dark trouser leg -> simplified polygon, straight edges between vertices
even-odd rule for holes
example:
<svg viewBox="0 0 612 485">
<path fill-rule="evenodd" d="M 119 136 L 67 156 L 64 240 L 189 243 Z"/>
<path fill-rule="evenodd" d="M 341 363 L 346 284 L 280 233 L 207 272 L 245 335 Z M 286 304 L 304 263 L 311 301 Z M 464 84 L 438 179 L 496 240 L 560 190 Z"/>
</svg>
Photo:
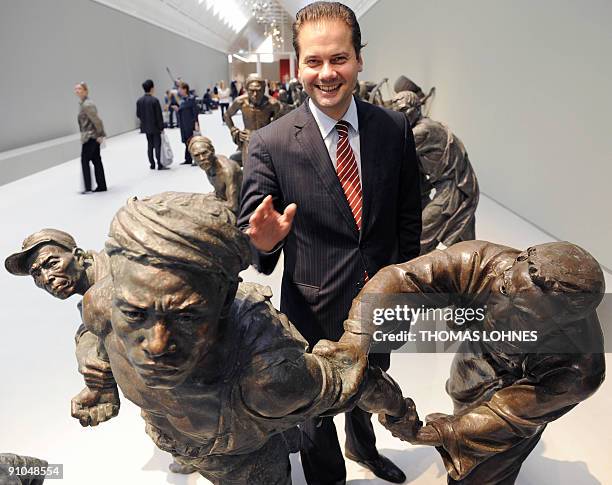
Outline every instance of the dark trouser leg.
<svg viewBox="0 0 612 485">
<path fill-rule="evenodd" d="M 169 109 L 169 127 L 172 128 L 173 128 L 175 124 L 174 121 L 175 112 L 172 106 L 170 106 Z"/>
<path fill-rule="evenodd" d="M 334 422 L 332 417 L 308 419 L 301 427 L 302 435 L 301 460 L 306 480 L 309 485 L 344 485 L 346 481 L 346 472 L 343 455 L 340 447 Z"/>
<path fill-rule="evenodd" d="M 376 438 L 371 420 L 371 414 L 356 407 L 350 412 L 345 414 L 345 430 L 346 436 L 345 451 L 351 458 L 360 461 L 372 460 L 378 458 L 378 452 L 376 448 Z M 371 364 L 380 368 L 385 371 L 389 369 L 390 363 L 390 354 L 370 354 L 369 359 Z"/>
<path fill-rule="evenodd" d="M 185 142 L 185 162 L 192 163 L 192 157 L 189 151 L 188 146 L 188 142 Z"/>
<path fill-rule="evenodd" d="M 81 160 L 82 170 L 85 188 L 86 191 L 91 191 L 91 177 L 89 161 L 91 160 L 91 149 L 90 142 L 93 140 L 89 140 L 89 141 L 83 144 L 81 154 Z"/>
<path fill-rule="evenodd" d="M 222 122 L 225 122 L 224 118 L 224 114 L 227 106 L 225 103 L 220 103 L 219 105 L 221 113 Z"/>
<path fill-rule="evenodd" d="M 152 135 L 152 143 L 155 153 L 155 159 L 156 157 L 158 167 L 161 166 L 161 133 L 157 133 Z"/>
<path fill-rule="evenodd" d="M 152 134 L 146 134 L 147 142 L 147 153 L 149 161 L 150 167 L 153 168 L 155 167 L 155 161 L 153 157 L 154 142 L 153 139 L 154 135 Z"/>
<path fill-rule="evenodd" d="M 93 145 L 92 154 L 92 162 L 93 162 L 96 181 L 97 186 L 96 189 L 101 190 L 106 190 L 107 188 L 105 177 L 104 169 L 102 163 L 100 152 L 100 145 L 95 140 L 91 140 Z"/>
</svg>

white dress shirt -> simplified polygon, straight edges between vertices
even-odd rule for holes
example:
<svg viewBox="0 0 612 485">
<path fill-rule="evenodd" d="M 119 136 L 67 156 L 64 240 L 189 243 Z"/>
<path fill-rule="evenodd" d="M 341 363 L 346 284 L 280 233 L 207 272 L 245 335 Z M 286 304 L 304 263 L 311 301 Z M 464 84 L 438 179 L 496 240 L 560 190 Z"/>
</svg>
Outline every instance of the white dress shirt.
<svg viewBox="0 0 612 485">
<path fill-rule="evenodd" d="M 338 122 L 321 111 L 309 97 L 307 102 L 320 131 L 334 167 L 337 168 L 337 155 L 338 133 L 335 127 Z M 345 121 L 349 124 L 348 135 L 350 144 L 355 156 L 357 164 L 361 186 L 363 187 L 360 152 L 360 144 L 359 127 L 357 109 L 355 99 L 351 98 L 351 104 L 341 119 Z"/>
</svg>

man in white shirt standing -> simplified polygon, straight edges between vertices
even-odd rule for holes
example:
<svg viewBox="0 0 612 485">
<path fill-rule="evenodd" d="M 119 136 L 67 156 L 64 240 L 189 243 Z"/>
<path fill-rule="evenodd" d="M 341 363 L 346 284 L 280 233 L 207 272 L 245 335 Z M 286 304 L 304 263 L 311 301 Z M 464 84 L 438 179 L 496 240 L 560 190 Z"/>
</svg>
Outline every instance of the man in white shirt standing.
<svg viewBox="0 0 612 485">
<path fill-rule="evenodd" d="M 293 30 L 300 78 L 310 99 L 295 110 L 271 124 L 253 133 L 245 162 L 239 225 L 249 234 L 255 265 L 259 271 L 270 274 L 284 251 L 284 271 L 281 292 L 281 309 L 313 347 L 321 339 L 339 340 L 352 301 L 368 279 L 384 266 L 416 257 L 420 252 L 421 214 L 418 162 L 411 129 L 406 116 L 353 99 L 352 92 L 363 65 L 360 29 L 354 14 L 348 7 L 336 2 L 316 2 L 298 12 Z M 332 417 L 308 420 L 302 427 L 302 462 L 309 485 L 333 485 L 346 483 L 346 470 Z M 403 472 L 389 460 L 378 453 L 369 414 L 356 409 L 346 415 L 346 456 L 366 467 L 385 480 L 401 484 L 405 479 Z M 388 370 L 389 354 L 370 354 L 370 363 Z"/>
</svg>

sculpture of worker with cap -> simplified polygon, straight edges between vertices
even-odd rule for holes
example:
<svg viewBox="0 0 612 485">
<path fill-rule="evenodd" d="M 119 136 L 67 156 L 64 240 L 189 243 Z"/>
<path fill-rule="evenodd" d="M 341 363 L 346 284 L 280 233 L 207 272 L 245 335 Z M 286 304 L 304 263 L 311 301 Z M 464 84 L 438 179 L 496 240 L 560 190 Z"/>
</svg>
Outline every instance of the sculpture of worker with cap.
<svg viewBox="0 0 612 485">
<path fill-rule="evenodd" d="M 64 300 L 76 294 L 83 295 L 94 284 L 108 275 L 110 267 L 109 259 L 105 252 L 98 252 L 79 248 L 71 235 L 58 229 L 46 228 L 32 234 L 24 239 L 21 250 L 9 256 L 5 261 L 6 270 L 15 275 L 30 275 L 37 286 L 57 298 Z M 93 389 L 114 388 L 115 384 L 110 367 L 105 361 L 98 359 L 93 344 L 93 338 L 82 325 L 76 333 L 76 354 L 79 365 L 79 370 L 83 375 L 87 386 Z"/>
<path fill-rule="evenodd" d="M 412 127 L 422 177 L 426 178 L 421 184 L 423 210 L 422 215 L 423 227 L 421 237 L 421 255 L 436 249 L 439 243 L 449 246 L 457 242 L 475 239 L 475 214 L 479 199 L 479 188 L 476 176 L 463 143 L 443 124 L 422 115 L 421 109 L 422 103 L 418 96 L 410 91 L 404 91 L 397 94 L 392 101 L 392 109 L 405 113 Z M 432 189 L 436 189 L 433 198 L 429 199 Z"/>
<path fill-rule="evenodd" d="M 402 264 L 388 266 L 371 278 L 353 304 L 349 319 L 358 313 L 364 296 L 383 298 L 387 295 L 411 294 L 419 295 L 418 304 L 433 308 L 455 307 L 464 309 L 485 308 L 484 318 L 469 325 L 453 327 L 463 334 L 475 330 L 519 335 L 529 331 L 530 339 L 465 339 L 455 355 L 446 389 L 454 402 L 454 415 L 434 414 L 429 416 L 423 427 L 410 402 L 405 419 L 382 418 L 381 422 L 396 436 L 413 444 L 435 446 L 441 455 L 447 470 L 449 484 L 476 485 L 510 485 L 514 483 L 524 461 L 537 444 L 548 423 L 560 418 L 594 393 L 605 379 L 605 364 L 602 330 L 595 310 L 603 298 L 605 284 L 602 271 L 596 260 L 582 248 L 567 242 L 557 242 L 538 245 L 523 251 L 482 241 L 467 241 L 424 255 Z"/>
<path fill-rule="evenodd" d="M 275 99 L 265 94 L 266 86 L 266 82 L 262 77 L 257 74 L 251 74 L 246 79 L 245 84 L 247 92 L 236 98 L 225 113 L 224 118 L 226 124 L 230 130 L 233 141 L 238 145 L 238 149 L 241 153 L 241 157 L 231 157 L 242 165 L 248 154 L 248 145 L 251 132 L 261 128 L 269 124 L 274 120 L 278 118 L 281 107 L 279 102 Z M 232 118 L 238 111 L 242 112 L 244 127 L 242 131 L 234 125 Z"/>
<path fill-rule="evenodd" d="M 14 275 L 31 275 L 36 285 L 55 297 L 64 300 L 76 294 L 83 295 L 97 282 L 108 276 L 110 269 L 110 261 L 105 251 L 82 250 L 71 235 L 58 229 L 46 228 L 27 236 L 23 242 L 21 251 L 13 254 L 5 260 L 5 268 Z M 81 393 L 72 400 L 72 415 L 85 426 L 94 426 L 117 415 L 120 405 L 115 381 L 109 364 L 106 360 L 98 358 L 97 338 L 81 324 L 75 334 L 76 352 L 79 372 L 83 375 L 86 386 Z M 193 469 L 173 462 L 169 469 L 176 473 L 193 473 Z M 104 393 L 105 399 L 100 399 L 100 393 Z"/>
<path fill-rule="evenodd" d="M 236 215 L 240 207 L 240 194 L 242 183 L 242 170 L 238 163 L 222 155 L 216 155 L 212 142 L 209 138 L 201 136 L 193 136 L 189 143 L 189 150 L 195 163 L 197 163 L 206 174 L 209 181 L 214 189 L 217 198 L 227 201 L 227 205 Z"/>
<path fill-rule="evenodd" d="M 133 197 L 114 217 L 106 247 L 112 273 L 85 293 L 83 311 L 85 325 L 100 339 L 101 356 L 106 354 L 122 394 L 141 408 L 147 432 L 159 448 L 175 455 L 181 462 L 195 466 L 202 475 L 216 484 L 290 484 L 289 443 L 288 436 L 297 424 L 310 417 L 341 412 L 357 404 L 368 411 L 404 416 L 406 404 L 397 385 L 380 370 L 367 366 L 371 329 L 360 322 L 348 325 L 339 342 L 321 341 L 308 354 L 306 342 L 288 320 L 271 306 L 269 289 L 256 284 L 241 283 L 238 274 L 249 265 L 250 251 L 247 237 L 236 227 L 235 218 L 223 202 L 210 195 L 167 192 L 139 200 Z"/>
</svg>

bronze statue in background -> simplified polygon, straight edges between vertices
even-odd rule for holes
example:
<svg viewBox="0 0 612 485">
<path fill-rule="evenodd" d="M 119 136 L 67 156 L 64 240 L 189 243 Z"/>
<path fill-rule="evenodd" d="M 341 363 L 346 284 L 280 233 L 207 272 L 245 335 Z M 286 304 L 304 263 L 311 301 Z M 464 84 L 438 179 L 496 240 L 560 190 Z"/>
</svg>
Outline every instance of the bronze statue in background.
<svg viewBox="0 0 612 485">
<path fill-rule="evenodd" d="M 441 454 L 449 476 L 448 483 L 483 485 L 513 484 L 524 461 L 537 444 L 548 423 L 561 417 L 595 392 L 605 378 L 605 365 L 602 331 L 595 311 L 604 294 L 604 278 L 599 264 L 588 252 L 570 243 L 560 242 L 538 245 L 523 251 L 482 241 L 467 241 L 421 256 L 406 263 L 387 267 L 371 278 L 353 304 L 353 313 L 359 309 L 362 295 L 421 294 L 426 306 L 440 308 L 449 306 L 486 308 L 485 320 L 471 325 L 490 331 L 537 331 L 537 339 L 527 354 L 523 345 L 512 341 L 489 342 L 464 340 L 455 356 L 446 388 L 454 403 L 454 415 L 434 414 L 428 416 L 426 425 L 422 426 L 412 402 L 408 402 L 406 415 L 402 420 L 380 417 L 381 422 L 397 437 L 413 444 L 435 446 Z M 462 331 L 462 327 L 455 325 L 452 329 Z"/>
<path fill-rule="evenodd" d="M 436 88 L 432 87 L 426 95 L 421 88 L 421 87 L 402 74 L 394 83 L 394 92 L 397 94 L 407 91 L 415 93 L 420 101 L 422 106 L 424 107 L 423 111 L 425 116 L 428 116 L 431 108 L 431 104 L 436 92 Z"/>
<path fill-rule="evenodd" d="M 293 110 L 295 107 L 290 101 L 290 97 L 288 91 L 284 89 L 279 89 L 278 94 L 278 101 L 280 105 L 280 109 L 277 118 L 281 117 Z"/>
<path fill-rule="evenodd" d="M 134 198 L 118 211 L 111 225 L 106 251 L 110 258 L 111 274 L 86 292 L 83 305 L 84 324 L 98 337 L 100 355 L 108 358 L 118 384 L 125 396 L 141 408 L 147 432 L 160 449 L 170 452 L 182 462 L 193 466 L 214 484 L 239 484 L 262 485 L 290 483 L 289 444 L 299 422 L 314 416 L 339 413 L 357 404 L 365 410 L 397 416 L 405 415 L 405 402 L 397 385 L 379 369 L 367 367 L 371 328 L 349 322 L 339 342 L 321 341 L 307 354 L 307 343 L 282 313 L 275 310 L 270 302 L 271 290 L 259 285 L 240 282 L 239 273 L 248 266 L 251 252 L 247 236 L 236 227 L 234 214 L 211 194 L 189 194 L 168 192 L 140 200 Z"/>
<path fill-rule="evenodd" d="M 439 243 L 449 246 L 457 242 L 475 239 L 475 213 L 479 199 L 479 189 L 477 179 L 463 144 L 446 126 L 422 115 L 421 110 L 421 102 L 417 95 L 410 91 L 404 91 L 397 94 L 393 99 L 392 109 L 405 113 L 412 127 L 423 180 L 421 184 L 423 213 L 422 214 L 423 226 L 421 238 L 421 253 L 426 253 L 436 248 Z M 435 188 L 435 193 L 430 200 L 430 193 Z"/>
<path fill-rule="evenodd" d="M 202 136 L 193 136 L 189 143 L 189 150 L 194 160 L 206 174 L 209 181 L 213 187 L 217 198 L 227 201 L 228 207 L 237 215 L 240 204 L 240 194 L 242 183 L 242 170 L 238 163 L 222 155 L 216 155 L 214 147 L 210 139 Z"/>
<path fill-rule="evenodd" d="M 248 144 L 251 132 L 263 127 L 267 125 L 279 116 L 280 105 L 276 99 L 269 97 L 265 94 L 266 82 L 262 77 L 256 74 L 250 74 L 245 81 L 246 90 L 246 94 L 237 97 L 227 110 L 224 117 L 225 122 L 229 129 L 233 140 L 237 145 L 241 155 L 240 159 L 231 157 L 242 165 L 242 161 L 246 159 L 248 152 Z M 241 110 L 245 129 L 241 130 L 234 125 L 232 117 Z"/>
<path fill-rule="evenodd" d="M 292 78 L 289 84 L 289 89 L 291 96 L 293 107 L 296 108 L 300 106 L 308 97 L 305 91 L 304 92 L 303 86 L 297 78 Z"/>
</svg>

